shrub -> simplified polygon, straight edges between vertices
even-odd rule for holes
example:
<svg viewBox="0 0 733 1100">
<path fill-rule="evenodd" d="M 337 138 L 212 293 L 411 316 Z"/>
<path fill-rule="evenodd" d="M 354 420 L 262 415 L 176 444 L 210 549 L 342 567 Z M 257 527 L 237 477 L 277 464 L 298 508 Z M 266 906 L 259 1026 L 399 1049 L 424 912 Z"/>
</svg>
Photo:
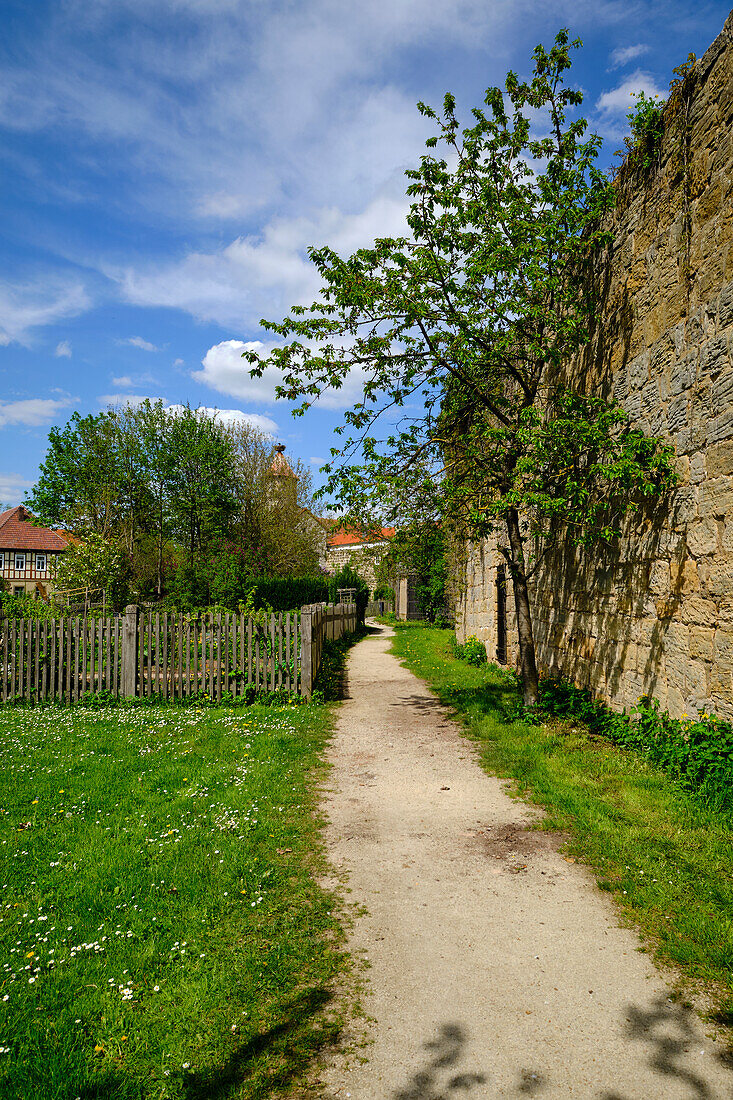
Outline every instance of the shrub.
<svg viewBox="0 0 733 1100">
<path fill-rule="evenodd" d="M 603 736 L 621 746 L 635 751 L 663 769 L 682 785 L 716 810 L 733 814 L 733 725 L 712 715 L 703 714 L 693 720 L 685 715 L 678 719 L 661 710 L 658 700 L 642 697 L 630 713 L 613 711 L 603 703 L 593 699 L 589 692 L 558 678 L 549 678 L 541 682 L 537 716 L 565 718 L 584 724 L 592 733 Z"/>
<path fill-rule="evenodd" d="M 294 610 L 308 604 L 328 602 L 329 596 L 329 579 L 324 577 L 276 577 L 272 578 L 250 578 L 248 586 L 252 591 L 254 608 L 268 608 L 274 611 L 283 611 Z"/>
<path fill-rule="evenodd" d="M 356 590 L 357 616 L 359 623 L 363 624 L 367 605 L 369 601 L 369 587 L 350 565 L 346 565 L 334 575 L 329 582 L 329 601 L 335 603 L 338 598 L 337 594 L 339 589 L 351 588 Z"/>
<path fill-rule="evenodd" d="M 449 643 L 451 651 L 455 657 L 459 658 L 476 667 L 483 665 L 487 662 L 487 654 L 485 646 L 474 634 L 467 638 L 464 644 L 459 644 L 453 635 Z"/>
</svg>

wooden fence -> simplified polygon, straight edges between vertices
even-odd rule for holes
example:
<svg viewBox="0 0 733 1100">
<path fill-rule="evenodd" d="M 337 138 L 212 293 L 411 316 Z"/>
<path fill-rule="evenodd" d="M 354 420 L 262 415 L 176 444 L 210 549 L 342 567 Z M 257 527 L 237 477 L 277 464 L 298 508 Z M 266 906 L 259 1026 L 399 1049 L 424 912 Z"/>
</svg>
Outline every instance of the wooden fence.
<svg viewBox="0 0 733 1100">
<path fill-rule="evenodd" d="M 21 619 L 0 619 L 0 701 L 51 701 L 76 702 L 89 693 L 107 692 L 114 697 L 156 697 L 180 699 L 204 693 L 219 701 L 227 693 L 236 698 L 252 690 L 268 692 L 279 690 L 310 697 L 320 664 L 324 641 L 356 628 L 356 605 L 312 605 L 293 612 L 254 616 L 229 613 L 196 616 L 142 611 L 132 604 L 121 617 L 72 617 L 45 621 Z"/>
</svg>

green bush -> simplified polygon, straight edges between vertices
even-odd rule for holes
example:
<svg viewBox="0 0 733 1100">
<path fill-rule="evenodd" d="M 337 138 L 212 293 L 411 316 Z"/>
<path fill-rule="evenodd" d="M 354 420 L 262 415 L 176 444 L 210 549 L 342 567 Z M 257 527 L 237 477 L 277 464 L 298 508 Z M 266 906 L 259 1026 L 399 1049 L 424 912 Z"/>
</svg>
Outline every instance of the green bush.
<svg viewBox="0 0 733 1100">
<path fill-rule="evenodd" d="M 365 617 L 366 607 L 369 601 L 369 588 L 365 581 L 361 578 L 351 566 L 347 564 L 332 577 L 329 582 L 329 601 L 335 604 L 338 598 L 337 594 L 339 589 L 351 588 L 356 590 L 357 618 L 359 623 L 363 625 Z"/>
<path fill-rule="evenodd" d="M 248 585 L 253 591 L 253 604 L 256 609 L 270 608 L 274 611 L 292 611 L 308 604 L 329 602 L 329 579 L 320 577 L 276 577 L 250 579 Z"/>
<path fill-rule="evenodd" d="M 659 766 L 716 811 L 733 814 L 733 728 L 730 723 L 706 713 L 694 719 L 686 716 L 676 719 L 661 710 L 657 700 L 643 697 L 630 713 L 613 711 L 603 703 L 593 699 L 589 692 L 558 678 L 549 678 L 541 682 L 537 716 L 559 717 L 583 723 L 591 732 L 602 736 L 625 748 L 634 750 Z"/>
<path fill-rule="evenodd" d="M 475 635 L 471 635 L 466 640 L 464 644 L 459 644 L 453 635 L 451 638 L 450 647 L 453 655 L 476 667 L 479 667 L 487 662 L 487 655 L 485 645 Z"/>
<path fill-rule="evenodd" d="M 69 611 L 57 604 L 48 602 L 28 595 L 16 596 L 6 592 L 0 592 L 0 617 L 11 619 L 28 619 L 45 621 L 59 618 Z"/>
</svg>

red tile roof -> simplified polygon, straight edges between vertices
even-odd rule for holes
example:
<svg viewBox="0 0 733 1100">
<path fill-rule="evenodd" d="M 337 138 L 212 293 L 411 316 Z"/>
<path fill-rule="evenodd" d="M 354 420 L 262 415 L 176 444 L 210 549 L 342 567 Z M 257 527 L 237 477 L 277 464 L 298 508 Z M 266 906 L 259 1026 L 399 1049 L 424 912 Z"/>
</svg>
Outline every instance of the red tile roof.
<svg viewBox="0 0 733 1100">
<path fill-rule="evenodd" d="M 328 548 L 334 548 L 348 546 L 356 546 L 390 540 L 395 534 L 397 530 L 393 527 L 383 527 L 366 535 L 351 529 L 338 528 L 328 535 L 327 544 Z"/>
<path fill-rule="evenodd" d="M 31 514 L 21 505 L 0 514 L 0 549 L 21 550 L 34 550 L 56 552 L 66 550 L 70 540 L 66 535 L 48 528 L 33 525 Z"/>
</svg>

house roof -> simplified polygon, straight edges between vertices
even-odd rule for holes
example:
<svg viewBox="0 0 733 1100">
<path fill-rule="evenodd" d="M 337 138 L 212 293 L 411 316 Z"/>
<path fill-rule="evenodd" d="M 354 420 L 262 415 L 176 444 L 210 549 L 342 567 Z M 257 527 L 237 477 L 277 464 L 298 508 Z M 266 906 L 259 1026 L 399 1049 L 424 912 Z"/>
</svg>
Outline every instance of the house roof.
<svg viewBox="0 0 733 1100">
<path fill-rule="evenodd" d="M 275 447 L 275 452 L 268 472 L 271 476 L 282 477 L 288 477 L 297 480 L 297 476 L 292 469 L 284 455 L 285 445 L 280 444 Z"/>
<path fill-rule="evenodd" d="M 0 549 L 21 550 L 35 550 L 51 552 L 58 552 L 67 549 L 70 540 L 63 534 L 45 527 L 34 525 L 32 515 L 22 505 L 0 513 Z"/>
<path fill-rule="evenodd" d="M 362 533 L 350 528 L 338 527 L 328 534 L 327 543 L 328 548 L 333 549 L 342 547 L 368 545 L 392 539 L 397 531 L 394 527 L 382 527 L 366 534 Z"/>
</svg>

